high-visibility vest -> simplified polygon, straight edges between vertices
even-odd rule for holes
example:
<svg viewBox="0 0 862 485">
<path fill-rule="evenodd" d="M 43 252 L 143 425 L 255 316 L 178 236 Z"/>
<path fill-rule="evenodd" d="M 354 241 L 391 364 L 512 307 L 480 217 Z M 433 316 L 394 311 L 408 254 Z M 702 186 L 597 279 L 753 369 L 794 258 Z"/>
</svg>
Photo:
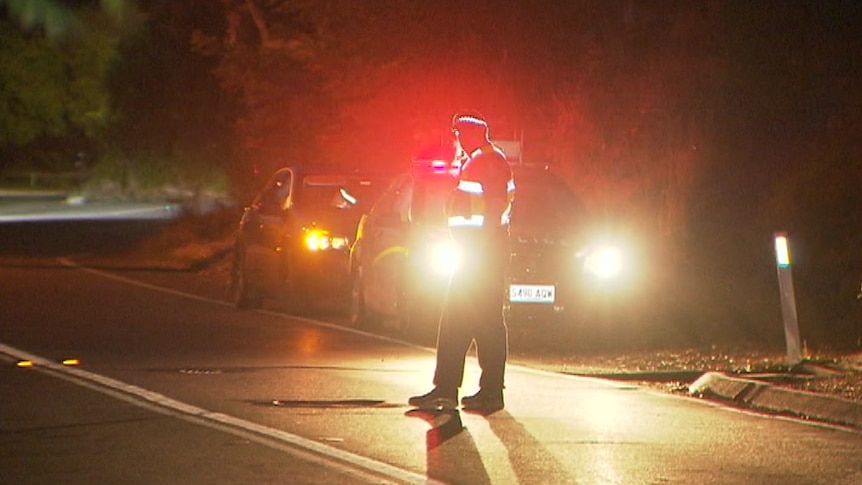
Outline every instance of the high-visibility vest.
<svg viewBox="0 0 862 485">
<path fill-rule="evenodd" d="M 465 228 L 504 227 L 510 223 L 512 204 L 515 192 L 515 183 L 504 154 L 499 148 L 492 145 L 488 145 L 474 151 L 466 162 L 462 165 L 459 180 L 449 202 L 448 213 L 448 224 L 450 228 Z M 475 163 L 504 163 L 509 176 L 506 189 L 506 208 L 499 214 L 488 214 L 484 187 L 485 181 L 475 178 L 469 167 Z M 496 167 L 482 167 L 484 172 L 497 169 Z"/>
</svg>

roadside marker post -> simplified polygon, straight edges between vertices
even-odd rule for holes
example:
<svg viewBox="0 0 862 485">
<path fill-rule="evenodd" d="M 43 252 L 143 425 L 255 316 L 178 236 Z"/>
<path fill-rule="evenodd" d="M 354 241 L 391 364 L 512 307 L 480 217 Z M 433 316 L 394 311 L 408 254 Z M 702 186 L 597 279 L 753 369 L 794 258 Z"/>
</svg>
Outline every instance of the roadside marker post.
<svg viewBox="0 0 862 485">
<path fill-rule="evenodd" d="M 802 351 L 799 331 L 794 288 L 791 267 L 792 263 L 787 232 L 775 232 L 774 238 L 781 304 L 787 350 L 787 362 L 792 365 L 799 364 L 802 360 Z"/>
</svg>

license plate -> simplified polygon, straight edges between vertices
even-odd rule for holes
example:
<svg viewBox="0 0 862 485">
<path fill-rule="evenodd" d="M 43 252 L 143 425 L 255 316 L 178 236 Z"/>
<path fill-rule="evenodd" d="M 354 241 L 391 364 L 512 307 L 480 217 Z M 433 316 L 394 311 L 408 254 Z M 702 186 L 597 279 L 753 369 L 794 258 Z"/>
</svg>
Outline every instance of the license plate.
<svg viewBox="0 0 862 485">
<path fill-rule="evenodd" d="M 518 285 L 514 284 L 509 286 L 509 301 L 513 303 L 555 303 L 555 285 Z"/>
</svg>

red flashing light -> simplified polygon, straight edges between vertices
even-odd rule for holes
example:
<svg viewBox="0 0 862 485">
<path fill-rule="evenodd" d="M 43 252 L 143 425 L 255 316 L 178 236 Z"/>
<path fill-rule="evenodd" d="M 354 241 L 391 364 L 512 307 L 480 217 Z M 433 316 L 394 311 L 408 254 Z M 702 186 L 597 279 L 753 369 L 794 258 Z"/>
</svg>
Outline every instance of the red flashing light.
<svg viewBox="0 0 862 485">
<path fill-rule="evenodd" d="M 445 161 L 441 160 L 433 160 L 431 163 L 432 172 L 433 171 L 436 173 L 442 172 L 446 172 L 449 168 L 447 163 Z"/>
<path fill-rule="evenodd" d="M 443 175 L 457 175 L 459 166 L 452 162 L 448 162 L 444 160 L 414 160 L 413 165 L 414 172 L 415 171 L 422 174 Z"/>
<path fill-rule="evenodd" d="M 412 159 L 413 170 L 417 173 L 429 175 L 457 175 L 460 164 L 452 161 L 456 159 L 456 148 L 454 144 L 441 144 L 422 148 L 415 153 Z"/>
</svg>

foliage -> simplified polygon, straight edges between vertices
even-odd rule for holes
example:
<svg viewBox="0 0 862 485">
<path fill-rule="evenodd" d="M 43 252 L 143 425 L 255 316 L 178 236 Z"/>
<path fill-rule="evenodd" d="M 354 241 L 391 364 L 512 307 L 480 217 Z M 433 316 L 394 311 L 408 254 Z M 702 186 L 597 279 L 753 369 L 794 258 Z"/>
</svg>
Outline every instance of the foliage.
<svg viewBox="0 0 862 485">
<path fill-rule="evenodd" d="M 799 293 L 831 295 L 807 298 L 802 311 L 822 315 L 844 304 L 831 285 L 840 280 L 841 296 L 861 271 L 852 246 L 859 244 L 858 197 L 858 145 L 860 101 L 860 11 L 854 1 L 670 2 L 635 0 L 561 2 L 540 0 L 516 8 L 494 0 L 417 2 L 413 0 L 198 0 L 132 3 L 124 0 L 0 0 L 5 16 L 0 17 L 0 145 L 4 161 L 32 155 L 36 148 L 64 153 L 81 145 L 108 147 L 103 168 L 124 180 L 132 172 L 157 184 L 166 173 L 195 188 L 211 175 L 243 191 L 283 164 L 328 165 L 371 170 L 401 170 L 416 149 L 448 139 L 447 124 L 453 112 L 471 107 L 488 116 L 495 139 L 523 137 L 525 160 L 548 165 L 582 195 L 593 214 L 652 241 L 651 264 L 668 272 L 653 281 L 656 292 L 666 291 L 661 315 L 729 320 L 742 332 L 758 333 L 751 322 L 773 318 L 774 277 L 768 243 L 770 232 L 780 226 L 799 234 L 806 248 L 798 271 L 807 273 Z M 709 305 L 714 315 L 685 309 Z"/>
<path fill-rule="evenodd" d="M 0 84 L 0 150 L 8 164 L 15 154 L 18 159 L 30 159 L 29 164 L 39 165 L 39 159 L 57 158 L 65 161 L 69 169 L 78 152 L 96 149 L 101 136 L 112 120 L 104 83 L 108 70 L 116 58 L 116 50 L 122 27 L 101 11 L 83 7 L 74 11 L 74 18 L 68 8 L 57 5 L 55 10 L 52 2 L 34 2 L 32 11 L 16 7 L 19 2 L 10 2 L 8 8 L 22 17 L 21 24 L 16 24 L 6 17 L 0 17 Z M 63 31 L 53 31 L 58 20 L 51 20 L 56 16 L 65 18 Z M 38 29 L 43 24 L 47 30 Z"/>
<path fill-rule="evenodd" d="M 69 5 L 61 0 L 0 0 L 0 7 L 5 5 L 10 16 L 25 30 L 30 30 L 36 28 L 41 28 L 49 38 L 57 38 L 67 33 L 69 29 L 77 23 L 76 14 Z M 129 0 L 99 0 L 98 3 L 103 11 L 115 19 L 121 18 L 129 8 Z M 96 4 L 95 0 L 89 4 Z"/>
<path fill-rule="evenodd" d="M 446 122 L 459 109 L 476 108 L 490 118 L 495 138 L 525 137 L 527 155 L 532 162 L 549 163 L 601 213 L 640 222 L 641 229 L 669 239 L 685 234 L 691 185 L 710 153 L 708 115 L 720 100 L 703 96 L 723 81 L 716 73 L 724 66 L 708 33 L 716 12 L 694 6 L 589 2 L 561 5 L 557 2 L 537 2 L 527 20 L 521 11 L 486 0 L 466 4 L 450 1 L 427 3 L 399 0 L 360 3 L 341 0 L 289 1 L 236 0 L 225 2 L 223 30 L 201 28 L 195 35 L 195 48 L 219 58 L 218 74 L 224 85 L 241 94 L 246 110 L 238 125 L 248 163 L 264 173 L 286 163 L 313 163 L 394 170 L 404 165 L 416 149 L 447 136 Z"/>
<path fill-rule="evenodd" d="M 554 68 L 548 68 L 542 84 L 554 86 L 550 113 L 550 127 L 544 140 L 551 163 L 559 167 L 598 212 L 641 221 L 641 228 L 666 243 L 676 241 L 676 250 L 683 250 L 681 235 L 687 231 L 692 186 L 711 157 L 714 110 L 723 100 L 711 93 L 719 91 L 726 62 L 715 49 L 717 40 L 711 35 L 716 23 L 716 10 L 705 6 L 632 3 L 622 10 L 619 3 L 582 5 L 560 13 L 557 23 L 574 21 L 577 28 L 566 30 L 560 28 L 556 44 L 577 46 L 547 60 Z M 595 22 L 596 17 L 610 20 Z"/>
<path fill-rule="evenodd" d="M 73 17 L 71 10 L 68 6 L 55 0 L 2 0 L 0 6 L 6 4 L 9 13 L 23 29 L 29 30 L 35 27 L 41 27 L 49 38 L 54 38 L 66 32 Z"/>
<path fill-rule="evenodd" d="M 703 294 L 712 296 L 703 307 L 720 316 L 703 318 L 732 323 L 750 335 L 767 328 L 782 329 L 772 238 L 774 231 L 789 230 L 796 262 L 793 269 L 802 335 L 804 340 L 855 343 L 862 332 L 862 306 L 855 298 L 862 275 L 858 208 L 859 163 L 862 153 L 858 136 L 862 106 L 859 90 L 862 42 L 858 34 L 862 11 L 846 2 L 829 3 L 801 2 L 782 4 L 782 16 L 775 17 L 774 10 L 743 2 L 726 9 L 722 38 L 727 58 L 736 61 L 726 71 L 722 97 L 726 103 L 716 111 L 718 128 L 709 138 L 718 149 L 693 189 L 697 195 L 689 211 L 695 216 L 687 238 L 698 256 L 690 261 L 692 273 L 702 275 Z"/>
<path fill-rule="evenodd" d="M 112 97 L 112 109 L 116 117 L 108 136 L 113 154 L 142 165 L 152 162 L 159 168 L 166 159 L 178 165 L 172 172 L 184 174 L 218 172 L 227 177 L 233 155 L 232 121 L 235 117 L 236 105 L 231 97 L 222 92 L 211 72 L 213 66 L 210 60 L 192 51 L 190 47 L 191 33 L 195 24 L 206 20 L 213 2 L 161 2 L 145 5 L 146 22 L 142 22 L 139 28 L 127 31 L 119 50 L 121 58 L 114 66 L 108 84 Z"/>
<path fill-rule="evenodd" d="M 56 136 L 65 134 L 68 128 L 64 120 L 64 105 L 67 98 L 65 72 L 62 52 L 57 45 L 43 38 L 28 39 L 14 26 L 8 22 L 1 22 L 0 28 L 0 76 L 3 80 L 0 110 L 0 141 L 5 145 L 23 146 L 44 134 Z"/>
<path fill-rule="evenodd" d="M 91 168 L 87 182 L 81 190 L 83 195 L 92 199 L 109 198 L 125 198 L 139 200 L 161 200 L 168 199 L 192 203 L 231 203 L 229 181 L 224 171 L 201 167 L 187 163 L 185 158 L 167 158 L 158 152 L 147 153 L 139 152 L 133 158 L 107 153 Z"/>
</svg>

